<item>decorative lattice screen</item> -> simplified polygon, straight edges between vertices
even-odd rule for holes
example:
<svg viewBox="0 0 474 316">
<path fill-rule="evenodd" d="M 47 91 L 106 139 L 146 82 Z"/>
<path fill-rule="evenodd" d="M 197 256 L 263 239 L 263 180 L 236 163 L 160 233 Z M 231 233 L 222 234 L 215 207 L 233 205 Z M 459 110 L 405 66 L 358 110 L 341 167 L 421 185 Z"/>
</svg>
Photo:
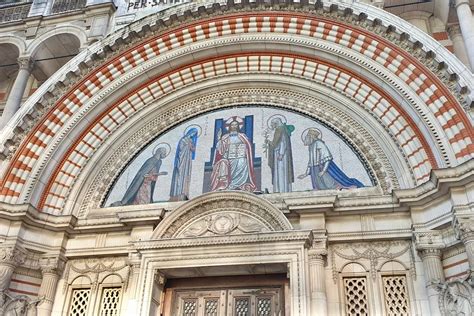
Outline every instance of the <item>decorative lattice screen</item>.
<svg viewBox="0 0 474 316">
<path fill-rule="evenodd" d="M 104 288 L 102 294 L 102 299 L 100 307 L 100 315 L 103 316 L 115 316 L 119 315 L 120 305 L 121 288 Z"/>
<path fill-rule="evenodd" d="M 218 316 L 218 308 L 219 303 L 217 299 L 214 299 L 210 300 L 206 300 L 205 303 L 205 316 Z"/>
<path fill-rule="evenodd" d="M 382 277 L 384 293 L 384 298 L 386 310 L 385 309 L 386 315 L 391 315 L 395 316 L 402 315 L 409 315 L 408 295 L 406 283 L 406 277 L 402 275 L 403 276 L 384 276 Z"/>
<path fill-rule="evenodd" d="M 343 279 L 344 283 L 345 298 L 346 314 L 359 316 L 364 315 L 368 315 L 368 306 L 367 283 L 365 277 L 349 277 Z"/>
<path fill-rule="evenodd" d="M 183 304 L 183 316 L 194 316 L 196 315 L 197 305 L 197 300 L 193 299 L 194 300 L 185 300 Z"/>
<path fill-rule="evenodd" d="M 89 289 L 74 289 L 72 292 L 71 302 L 71 306 L 69 315 L 72 316 L 82 316 L 86 315 L 90 296 L 91 290 Z"/>
<path fill-rule="evenodd" d="M 258 297 L 257 300 L 257 316 L 267 316 L 272 315 L 272 305 L 271 298 L 262 297 Z"/>
<path fill-rule="evenodd" d="M 250 303 L 249 298 L 237 298 L 235 301 L 235 313 L 233 313 L 237 316 L 246 316 L 250 315 Z"/>
</svg>

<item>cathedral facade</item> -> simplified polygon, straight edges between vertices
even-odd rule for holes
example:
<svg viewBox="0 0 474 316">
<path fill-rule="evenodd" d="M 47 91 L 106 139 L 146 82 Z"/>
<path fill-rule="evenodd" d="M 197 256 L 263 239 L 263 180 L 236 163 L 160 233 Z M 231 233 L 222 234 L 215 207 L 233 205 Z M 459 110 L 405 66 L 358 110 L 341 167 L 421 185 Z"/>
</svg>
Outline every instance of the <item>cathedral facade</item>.
<svg viewBox="0 0 474 316">
<path fill-rule="evenodd" d="M 474 22 L 470 0 L 440 1 L 375 0 L 371 1 L 299 0 L 276 1 L 220 0 L 176 1 L 38 0 L 0 4 L 0 106 L 3 110 L 0 125 L 0 315 L 178 315 L 182 316 L 213 315 L 474 315 L 474 121 Z"/>
</svg>

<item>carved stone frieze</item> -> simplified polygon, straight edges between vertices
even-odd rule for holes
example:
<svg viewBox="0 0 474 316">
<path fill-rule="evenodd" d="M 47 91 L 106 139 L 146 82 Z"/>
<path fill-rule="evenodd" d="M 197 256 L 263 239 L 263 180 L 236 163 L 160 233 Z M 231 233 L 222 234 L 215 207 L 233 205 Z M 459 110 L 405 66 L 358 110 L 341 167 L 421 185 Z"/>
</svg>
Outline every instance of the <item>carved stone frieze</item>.
<svg viewBox="0 0 474 316">
<path fill-rule="evenodd" d="M 63 291 L 64 292 L 67 288 L 78 276 L 87 276 L 91 281 L 91 288 L 94 289 L 108 276 L 113 274 L 120 276 L 123 282 L 124 289 L 126 289 L 128 284 L 130 271 L 130 266 L 128 260 L 125 258 L 88 258 L 86 259 L 81 259 L 69 260 L 66 265 L 64 276 L 65 281 Z"/>
<path fill-rule="evenodd" d="M 351 262 L 367 263 L 368 269 L 372 278 L 375 279 L 378 272 L 383 264 L 388 261 L 395 260 L 408 263 L 412 276 L 416 279 L 416 273 L 412 245 L 410 241 L 377 241 L 371 242 L 350 243 L 334 245 L 330 248 L 330 252 L 334 283 L 336 282 L 342 267 Z"/>
</svg>

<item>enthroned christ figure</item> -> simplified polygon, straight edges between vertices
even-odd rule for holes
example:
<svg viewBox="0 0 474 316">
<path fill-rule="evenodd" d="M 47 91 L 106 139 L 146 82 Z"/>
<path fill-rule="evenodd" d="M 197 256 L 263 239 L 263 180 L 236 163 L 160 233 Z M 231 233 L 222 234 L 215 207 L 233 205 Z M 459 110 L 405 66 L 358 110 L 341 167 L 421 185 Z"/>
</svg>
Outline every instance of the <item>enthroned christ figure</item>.
<svg viewBox="0 0 474 316">
<path fill-rule="evenodd" d="M 245 133 L 241 133 L 241 124 L 236 116 L 230 120 L 228 120 L 226 125 L 228 133 L 224 134 L 222 129 L 218 130 L 216 149 L 213 161 L 213 167 L 210 180 L 210 187 L 211 191 L 226 190 L 241 190 L 253 192 L 257 189 L 254 170 L 252 146 Z"/>
</svg>

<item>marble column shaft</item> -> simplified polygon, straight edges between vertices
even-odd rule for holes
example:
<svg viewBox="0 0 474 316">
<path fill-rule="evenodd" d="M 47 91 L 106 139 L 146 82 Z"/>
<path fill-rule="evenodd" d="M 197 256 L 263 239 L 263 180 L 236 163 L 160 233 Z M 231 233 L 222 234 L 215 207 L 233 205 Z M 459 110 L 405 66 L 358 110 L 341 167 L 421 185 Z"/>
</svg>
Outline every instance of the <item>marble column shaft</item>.
<svg viewBox="0 0 474 316">
<path fill-rule="evenodd" d="M 54 299 L 56 293 L 57 285 L 59 278 L 59 276 L 56 270 L 50 269 L 43 270 L 43 277 L 40 288 L 38 293 L 38 297 L 42 299 L 37 308 L 37 316 L 50 316 L 53 307 Z"/>
<path fill-rule="evenodd" d="M 444 282 L 445 280 L 441 259 L 442 254 L 441 249 L 437 248 L 427 248 L 419 250 L 420 256 L 423 262 L 424 269 L 425 275 L 427 292 L 431 311 L 431 315 L 441 315 L 439 307 L 439 294 L 437 286 L 438 282 Z"/>
<path fill-rule="evenodd" d="M 448 32 L 452 41 L 453 45 L 454 54 L 470 69 L 471 69 L 469 60 L 464 42 L 459 25 L 449 26 Z"/>
<path fill-rule="evenodd" d="M 470 0 L 456 0 L 455 3 L 456 10 L 462 34 L 470 63 L 472 69 L 474 69 L 474 27 L 473 16 L 472 12 L 470 8 Z"/>
<path fill-rule="evenodd" d="M 1 117 L 0 122 L 0 129 L 7 125 L 8 121 L 13 117 L 20 107 L 21 103 L 25 90 L 27 84 L 33 67 L 33 60 L 27 57 L 23 57 L 18 59 L 18 63 L 20 68 L 10 92 Z"/>
<path fill-rule="evenodd" d="M 311 315 L 319 316 L 320 315 L 327 315 L 327 303 L 326 290 L 325 279 L 324 258 L 324 254 L 318 253 L 311 253 L 311 250 L 309 254 L 309 267 L 311 296 Z"/>
</svg>

